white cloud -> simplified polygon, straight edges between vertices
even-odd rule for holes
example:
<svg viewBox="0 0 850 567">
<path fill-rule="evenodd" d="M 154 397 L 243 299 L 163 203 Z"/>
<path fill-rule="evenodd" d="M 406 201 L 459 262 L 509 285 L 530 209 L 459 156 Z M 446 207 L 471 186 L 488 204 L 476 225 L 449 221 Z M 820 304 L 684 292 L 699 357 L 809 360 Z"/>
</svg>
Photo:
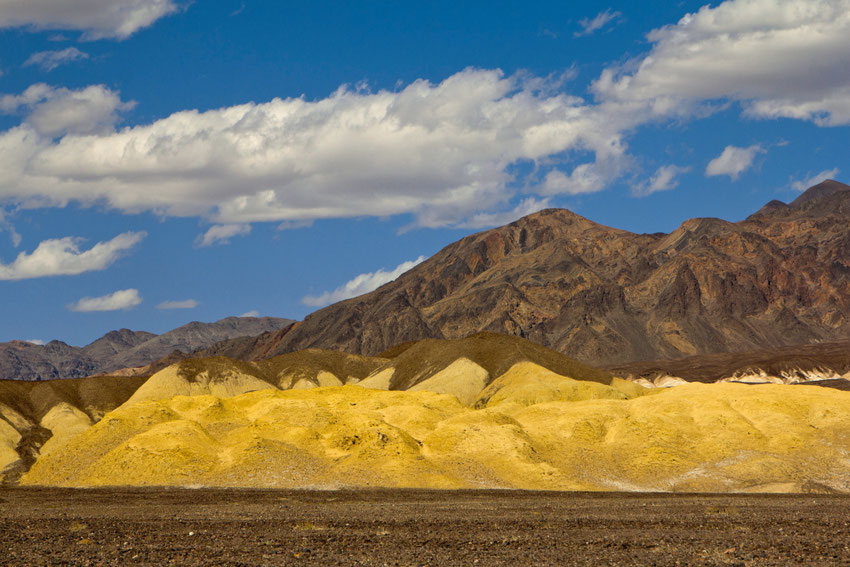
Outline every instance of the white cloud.
<svg viewBox="0 0 850 567">
<path fill-rule="evenodd" d="M 46 240 L 41 242 L 32 253 L 21 252 L 11 264 L 0 264 L 0 280 L 17 280 L 60 275 L 76 275 L 86 272 L 104 270 L 137 244 L 146 236 L 146 232 L 126 232 L 108 241 L 98 243 L 86 251 L 79 250 L 82 239 L 73 237 Z"/>
<path fill-rule="evenodd" d="M 629 159 L 625 154 L 625 150 L 618 141 L 611 146 L 617 150 L 611 155 L 598 154 L 595 162 L 584 163 L 577 166 L 568 174 L 556 169 L 547 173 L 538 192 L 549 195 L 560 194 L 574 195 L 598 192 L 602 190 L 618 177 L 630 166 Z"/>
<path fill-rule="evenodd" d="M 678 177 L 683 174 L 689 172 L 692 168 L 673 165 L 666 165 L 658 168 L 648 181 L 632 189 L 635 196 L 646 196 L 656 192 L 670 190 L 675 188 L 679 185 Z"/>
<path fill-rule="evenodd" d="M 245 236 L 250 233 L 251 229 L 250 224 L 227 224 L 225 225 L 214 225 L 196 239 L 196 244 L 203 247 L 210 246 L 214 244 L 225 244 L 229 243 L 231 238 L 238 236 Z"/>
<path fill-rule="evenodd" d="M 43 340 L 39 339 L 30 339 L 25 341 L 23 341 L 34 345 L 42 346 L 46 343 Z"/>
<path fill-rule="evenodd" d="M 822 182 L 829 179 L 834 179 L 839 173 L 839 168 L 834 168 L 829 170 L 825 170 L 800 180 L 792 180 L 791 185 L 792 189 L 796 190 L 801 192 Z"/>
<path fill-rule="evenodd" d="M 258 317 L 260 313 L 256 310 L 251 310 L 240 315 L 237 317 L 251 317 L 249 318 Z"/>
<path fill-rule="evenodd" d="M 85 297 L 72 304 L 68 305 L 68 310 L 79 312 L 94 312 L 105 311 L 128 310 L 140 304 L 142 300 L 137 289 L 130 289 L 117 291 L 111 294 L 98 297 Z"/>
<path fill-rule="evenodd" d="M 31 86 L 19 95 L 0 95 L 0 112 L 11 114 L 24 110 L 26 114 L 22 128 L 24 132 L 30 128 L 41 137 L 52 137 L 70 134 L 96 134 L 107 135 L 114 132 L 113 126 L 119 121 L 119 112 L 134 108 L 135 102 L 122 102 L 119 94 L 102 85 L 95 85 L 77 90 L 57 88 L 40 83 Z M 38 144 L 49 144 L 49 140 L 33 138 L 32 142 Z M 9 135 L 8 131 L 0 137 L 0 146 L 2 139 Z"/>
<path fill-rule="evenodd" d="M 374 290 L 381 286 L 394 280 L 426 259 L 423 255 L 415 260 L 405 262 L 388 271 L 381 269 L 374 272 L 361 274 L 332 291 L 327 291 L 317 296 L 306 296 L 301 300 L 306 306 L 321 307 L 346 299 L 358 296 Z"/>
<path fill-rule="evenodd" d="M 157 305 L 156 308 L 161 310 L 182 309 L 189 309 L 196 308 L 199 304 L 199 302 L 193 299 L 188 299 L 186 300 L 164 301 Z"/>
<path fill-rule="evenodd" d="M 525 216 L 538 212 L 548 207 L 550 198 L 537 199 L 533 197 L 528 197 L 521 202 L 513 209 L 505 212 L 487 213 L 479 213 L 472 216 L 466 221 L 457 225 L 456 228 L 468 228 L 475 229 L 492 227 L 505 225 Z"/>
<path fill-rule="evenodd" d="M 90 55 L 74 47 L 70 47 L 62 50 L 46 51 L 34 53 L 24 62 L 24 66 L 36 65 L 47 71 L 51 71 L 60 66 L 67 63 L 82 59 L 88 59 Z"/>
<path fill-rule="evenodd" d="M 661 114 L 676 110 L 689 112 L 702 101 L 729 99 L 741 101 L 749 115 L 766 118 L 786 117 L 811 120 L 822 125 L 850 124 L 850 0 L 730 0 L 713 7 L 708 4 L 695 13 L 687 14 L 678 23 L 654 30 L 647 36 L 654 45 L 648 56 L 617 69 L 607 69 L 593 87 L 602 99 L 646 103 Z"/>
<path fill-rule="evenodd" d="M 115 38 L 120 39 L 127 38 L 138 30 L 149 26 L 157 20 L 176 11 L 178 6 L 171 0 L 0 0 L 0 28 L 25 26 L 37 29 L 83 30 L 85 39 Z"/>
<path fill-rule="evenodd" d="M 592 19 L 584 18 L 578 21 L 582 29 L 574 33 L 574 37 L 578 37 L 590 35 L 606 26 L 609 23 L 620 18 L 622 14 L 618 11 L 613 11 L 613 13 L 610 8 L 602 12 L 601 12 Z"/>
<path fill-rule="evenodd" d="M 117 94 L 101 86 L 101 104 L 73 105 L 75 112 L 59 113 L 50 99 L 34 96 L 50 87 L 36 85 L 36 93 L 0 98 L 0 111 L 31 110 L 20 125 L 0 133 L 0 202 L 26 207 L 101 204 L 126 212 L 152 211 L 163 216 L 199 216 L 219 226 L 242 226 L 253 222 L 300 223 L 325 218 L 411 214 L 416 226 L 438 227 L 469 223 L 476 215 L 504 208 L 517 197 L 516 187 L 525 186 L 539 196 L 600 192 L 632 167 L 625 137 L 641 124 L 718 108 L 729 100 L 741 101 L 749 115 L 763 117 L 789 116 L 829 124 L 850 123 L 850 1 L 730 0 L 714 7 L 708 6 L 648 35 L 654 47 L 646 57 L 603 73 L 592 87 L 599 101 L 593 105 L 535 77 L 520 74 L 506 77 L 498 70 L 465 69 L 436 84 L 422 79 L 393 91 L 343 87 L 323 99 L 287 98 L 198 112 L 189 108 L 151 123 L 113 130 L 124 107 Z M 534 179 L 516 179 L 516 163 L 533 163 Z"/>
<path fill-rule="evenodd" d="M 544 79 L 525 76 L 504 77 L 500 71 L 467 69 L 435 84 L 421 79 L 396 92 L 340 89 L 323 100 L 277 99 L 261 104 L 247 104 L 203 112 L 181 111 L 151 124 L 86 135 L 67 135 L 58 141 L 46 139 L 28 122 L 0 134 L 0 200 L 30 200 L 59 205 L 69 202 L 103 203 L 126 212 L 153 211 L 163 215 L 206 217 L 223 226 L 266 221 L 305 221 L 324 218 L 413 214 L 420 226 L 439 226 L 459 222 L 478 212 L 491 210 L 514 196 L 512 165 L 520 161 L 538 162 L 543 173 L 554 167 L 569 167 L 572 151 L 594 154 L 603 179 L 593 187 L 598 191 L 618 170 L 613 165 L 626 152 L 621 133 L 641 120 L 640 114 L 625 108 L 586 105 L 580 98 L 556 93 Z"/>
<path fill-rule="evenodd" d="M 8 232 L 13 245 L 16 249 L 20 245 L 22 238 L 9 219 L 6 211 L 0 208 L 0 232 Z"/>
<path fill-rule="evenodd" d="M 277 227 L 277 231 L 292 230 L 296 230 L 304 228 L 310 228 L 315 222 L 311 219 L 309 220 L 283 221 Z"/>
<path fill-rule="evenodd" d="M 720 155 L 708 163 L 705 172 L 705 176 L 714 176 L 727 175 L 733 180 L 737 180 L 741 173 L 749 169 L 752 165 L 757 154 L 767 152 L 759 145 L 753 145 L 745 148 L 732 146 L 731 145 L 726 147 Z"/>
</svg>

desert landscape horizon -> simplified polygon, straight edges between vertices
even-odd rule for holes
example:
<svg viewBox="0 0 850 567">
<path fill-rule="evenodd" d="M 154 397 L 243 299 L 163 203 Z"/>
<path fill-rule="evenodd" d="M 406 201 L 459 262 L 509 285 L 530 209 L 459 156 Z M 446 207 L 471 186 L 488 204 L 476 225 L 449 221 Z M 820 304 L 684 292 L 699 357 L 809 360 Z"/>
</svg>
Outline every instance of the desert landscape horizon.
<svg viewBox="0 0 850 567">
<path fill-rule="evenodd" d="M 503 278 L 535 302 L 510 306 L 511 313 L 527 313 L 562 295 L 558 286 L 533 291 L 505 274 L 507 266 L 532 264 L 542 274 L 545 254 L 574 254 L 577 233 L 613 232 L 620 238 L 643 237 L 601 226 L 563 210 L 543 210 L 503 227 L 469 236 L 377 290 L 324 309 L 302 322 L 270 318 L 227 318 L 211 324 L 191 323 L 159 336 L 122 329 L 70 353 L 71 363 L 56 364 L 56 342 L 43 346 L 15 342 L 2 345 L 7 358 L 23 350 L 30 358 L 8 372 L 18 378 L 39 378 L 37 356 L 52 351 L 52 376 L 65 370 L 67 380 L 1 381 L 0 410 L 7 425 L 2 477 L 7 484 L 71 486 L 145 486 L 496 488 L 697 492 L 848 492 L 850 484 L 845 452 L 850 435 L 848 343 L 839 341 L 781 345 L 768 349 L 723 352 L 724 342 L 695 343 L 701 354 L 646 362 L 638 360 L 597 369 L 528 339 L 560 344 L 538 330 L 546 324 L 545 314 L 532 317 L 536 335 L 498 314 L 503 300 L 497 293 L 477 291 L 485 281 L 490 288 L 504 289 Z M 462 260 L 467 265 L 433 302 L 444 306 L 453 295 L 462 296 L 467 320 L 479 322 L 475 334 L 452 339 L 422 318 L 423 326 L 377 323 L 389 348 L 373 355 L 342 351 L 336 338 L 327 346 L 328 327 L 297 340 L 329 312 L 351 325 L 346 309 L 365 319 L 363 305 L 382 304 L 394 294 L 416 295 L 428 276 L 444 274 L 441 264 Z M 715 250 L 728 237 L 752 239 L 746 228 L 790 238 L 792 229 L 817 218 L 822 228 L 835 221 L 839 243 L 849 234 L 840 220 L 850 201 L 850 187 L 828 180 L 806 191 L 791 206 L 774 201 L 737 225 L 708 220 L 688 221 L 670 235 L 643 236 L 646 245 L 664 250 L 674 241 L 679 257 L 691 258 L 696 226 L 720 226 L 696 239 L 698 253 Z M 692 279 L 698 306 L 669 311 L 670 301 L 660 303 L 666 317 L 654 325 L 693 328 L 694 314 L 708 327 L 728 321 L 730 307 L 721 303 L 759 295 L 758 290 L 730 275 L 733 291 L 708 302 L 702 275 Z M 680 294 L 682 267 L 668 268 L 680 259 L 670 254 L 657 270 L 666 274 L 660 296 Z M 610 316 L 604 301 L 573 326 L 581 331 L 599 325 L 585 318 Z M 773 310 L 767 300 L 738 323 L 753 326 Z M 480 250 L 479 241 L 498 251 L 484 268 L 474 266 L 488 256 L 479 252 L 470 260 L 463 249 Z M 783 309 L 809 313 L 819 300 L 812 296 L 795 305 L 783 300 Z M 814 270 L 831 265 L 828 254 L 820 264 L 810 262 L 808 277 L 826 281 Z M 106 369 L 102 376 L 82 377 L 80 369 Z M 511 242 L 516 232 L 523 244 L 513 249 L 496 242 Z M 785 239 L 781 259 L 796 260 Z M 570 246 L 565 249 L 556 235 L 567 230 Z M 496 297 L 496 303 L 470 301 L 478 296 Z M 843 326 L 831 325 L 832 338 L 840 338 Z M 310 346 L 305 350 L 289 350 L 300 342 Z M 658 277 L 646 269 L 645 282 Z M 488 318 L 469 315 L 476 308 Z M 434 312 L 425 302 L 417 309 Z M 679 332 L 679 346 L 689 337 Z M 397 309 L 383 315 L 398 318 Z"/>
<path fill-rule="evenodd" d="M 0 0 L 0 566 L 536 565 L 775 566 L 848 564 L 850 473 L 850 0 L 692 0 L 644 5 L 621 1 L 259 2 L 255 0 Z"/>
</svg>

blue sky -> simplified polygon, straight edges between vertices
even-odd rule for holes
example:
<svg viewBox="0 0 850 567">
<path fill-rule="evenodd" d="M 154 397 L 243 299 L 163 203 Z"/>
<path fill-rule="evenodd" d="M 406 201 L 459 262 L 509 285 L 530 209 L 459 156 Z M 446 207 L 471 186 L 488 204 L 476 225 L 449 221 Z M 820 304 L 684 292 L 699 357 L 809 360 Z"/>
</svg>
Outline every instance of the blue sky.
<svg viewBox="0 0 850 567">
<path fill-rule="evenodd" d="M 731 0 L 721 3 L 656 3 L 650 11 L 632 2 L 313 2 L 137 0 L 0 0 L 0 339 L 58 339 L 80 346 L 117 327 L 162 332 L 184 323 L 247 313 L 300 318 L 326 302 L 367 291 L 468 233 L 503 224 L 546 206 L 566 207 L 600 223 L 639 232 L 671 231 L 687 218 L 707 215 L 739 221 L 771 199 L 792 200 L 802 188 L 827 176 L 846 182 L 850 115 L 850 1 Z"/>
</svg>

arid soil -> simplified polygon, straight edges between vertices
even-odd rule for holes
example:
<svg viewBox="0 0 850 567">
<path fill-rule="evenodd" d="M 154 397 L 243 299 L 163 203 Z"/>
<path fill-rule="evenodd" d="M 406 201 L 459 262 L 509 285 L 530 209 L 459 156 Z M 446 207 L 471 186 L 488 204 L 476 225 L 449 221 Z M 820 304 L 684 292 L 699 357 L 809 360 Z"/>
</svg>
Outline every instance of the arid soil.
<svg viewBox="0 0 850 567">
<path fill-rule="evenodd" d="M 591 565 L 850 565 L 850 497 L 826 495 L 752 495 L 742 496 L 558 493 L 511 491 L 310 491 L 151 489 L 74 490 L 13 488 L 0 491 L 0 564 L 7 565 Z"/>
</svg>

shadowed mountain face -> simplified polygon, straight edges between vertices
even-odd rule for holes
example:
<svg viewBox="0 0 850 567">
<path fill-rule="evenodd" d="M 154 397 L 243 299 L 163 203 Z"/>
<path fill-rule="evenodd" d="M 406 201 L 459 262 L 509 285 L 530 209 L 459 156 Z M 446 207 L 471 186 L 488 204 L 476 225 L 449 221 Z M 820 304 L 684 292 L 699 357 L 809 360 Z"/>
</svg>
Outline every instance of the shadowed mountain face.
<svg viewBox="0 0 850 567">
<path fill-rule="evenodd" d="M 129 367 L 145 365 L 178 351 L 185 353 L 212 345 L 223 340 L 257 335 L 291 325 L 291 320 L 267 317 L 261 318 L 248 318 L 231 317 L 212 323 L 193 322 L 161 335 L 124 329 L 112 331 L 90 344 L 81 348 L 68 345 L 60 341 L 52 341 L 43 346 L 20 341 L 16 341 L 0 344 L 0 379 L 35 380 L 82 377 Z"/>
<path fill-rule="evenodd" d="M 589 363 L 606 364 L 768 348 L 850 337 L 850 187 L 831 180 L 811 188 L 790 204 L 773 201 L 742 222 L 732 223 L 713 218 L 690 219 L 670 234 L 636 234 L 600 225 L 566 210 L 547 209 L 502 227 L 473 235 L 456 242 L 402 276 L 375 291 L 319 310 L 290 328 L 234 345 L 217 345 L 221 355 L 237 349 L 242 358 L 257 359 L 314 346 L 373 355 L 401 342 L 426 338 L 460 338 L 483 330 L 520 336 Z"/>
</svg>

